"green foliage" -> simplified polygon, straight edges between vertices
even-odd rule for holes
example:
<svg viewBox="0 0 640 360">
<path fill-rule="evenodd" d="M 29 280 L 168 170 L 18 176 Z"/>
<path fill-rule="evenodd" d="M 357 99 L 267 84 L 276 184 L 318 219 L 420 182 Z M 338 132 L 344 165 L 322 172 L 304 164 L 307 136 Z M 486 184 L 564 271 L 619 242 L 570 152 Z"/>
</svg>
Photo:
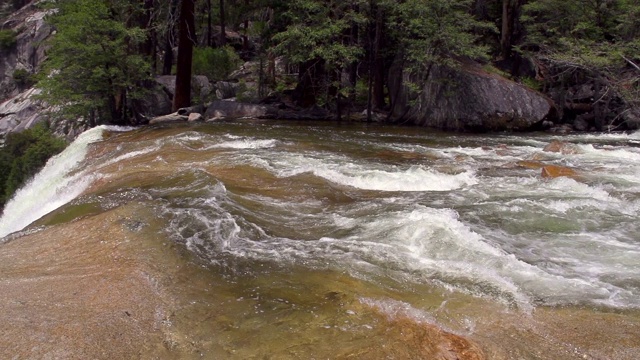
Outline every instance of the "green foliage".
<svg viewBox="0 0 640 360">
<path fill-rule="evenodd" d="M 434 64 L 439 64 L 455 66 L 454 58 L 465 57 L 480 59 L 487 59 L 489 48 L 479 43 L 477 34 L 483 31 L 495 31 L 495 27 L 491 24 L 478 21 L 472 16 L 470 11 L 473 1 L 469 0 L 451 0 L 447 1 L 433 0 L 407 0 L 394 6 L 393 10 L 392 27 L 395 31 L 395 35 L 404 50 L 404 56 L 412 65 L 412 69 L 416 71 L 422 71 Z"/>
<path fill-rule="evenodd" d="M 511 79 L 511 75 L 508 73 L 502 70 L 497 68 L 493 65 L 489 63 L 483 66 L 483 70 L 484 70 L 489 73 L 495 74 L 505 78 Z"/>
<path fill-rule="evenodd" d="M 31 73 L 25 69 L 16 69 L 12 75 L 15 82 L 19 87 L 23 87 L 31 86 L 35 82 Z"/>
<path fill-rule="evenodd" d="M 16 41 L 16 36 L 17 34 L 12 30 L 9 29 L 5 30 L 0 30 L 0 50 L 4 50 L 5 51 L 9 50 L 15 46 L 17 39 Z"/>
<path fill-rule="evenodd" d="M 534 0 L 523 6 L 523 15 L 521 20 L 527 28 L 529 41 L 542 45 L 551 46 L 562 46 L 562 42 L 566 39 L 586 41 L 600 41 L 611 35 L 615 25 L 613 13 L 618 7 L 619 0 L 612 1 L 606 0 L 580 1 L 548 0 Z"/>
<path fill-rule="evenodd" d="M 356 103 L 361 104 L 366 104 L 368 99 L 369 86 L 369 82 L 367 78 L 364 78 L 357 81 L 356 80 L 355 93 L 355 99 Z"/>
<path fill-rule="evenodd" d="M 528 30 L 527 43 L 539 46 L 544 50 L 555 52 L 565 52 L 574 51 L 576 47 L 589 47 L 593 45 L 606 43 L 619 45 L 622 43 L 634 41 L 640 34 L 637 24 L 640 19 L 640 4 L 634 0 L 602 0 L 580 1 L 548 0 L 535 0 L 524 5 L 521 20 Z"/>
<path fill-rule="evenodd" d="M 216 81 L 227 79 L 229 75 L 241 65 L 243 62 L 231 46 L 226 46 L 221 48 L 201 47 L 194 48 L 192 64 L 192 72 L 196 75 L 203 75 L 208 76 L 209 80 Z"/>
<path fill-rule="evenodd" d="M 570 76 L 575 79 L 580 77 L 594 81 L 611 90 L 614 96 L 620 96 L 628 107 L 640 105 L 640 85 L 637 80 L 639 71 L 636 66 L 640 61 L 640 31 L 638 24 L 640 17 L 640 3 L 636 0 L 593 0 L 587 1 L 535 0 L 527 3 L 523 8 L 522 22 L 525 26 L 528 34 L 522 48 L 536 51 L 536 58 L 545 60 L 548 67 L 552 68 L 556 78 L 560 81 Z M 553 84 L 554 76 L 546 79 Z"/>
<path fill-rule="evenodd" d="M 345 34 L 353 24 L 363 24 L 366 20 L 365 16 L 353 10 L 359 1 L 345 1 L 337 3 L 313 0 L 294 0 L 289 5 L 289 10 L 285 14 L 289 21 L 289 26 L 283 31 L 273 36 L 272 40 L 275 42 L 274 52 L 285 55 L 292 61 L 299 63 L 311 60 L 323 60 L 328 70 L 344 68 L 358 59 L 364 54 L 362 47 L 347 41 Z"/>
<path fill-rule="evenodd" d="M 543 87 L 543 84 L 539 81 L 534 78 L 530 77 L 524 77 L 520 79 L 521 83 L 529 88 L 537 91 L 541 91 Z"/>
<path fill-rule="evenodd" d="M 66 142 L 54 136 L 46 125 L 42 123 L 32 128 L 19 133 L 11 133 L 7 135 L 4 146 L 0 148 L 0 206 L 2 206 L 10 199 L 14 192 L 30 178 L 36 174 L 46 163 L 49 158 L 59 153 L 66 147 Z"/>
<path fill-rule="evenodd" d="M 615 31 L 621 40 L 630 42 L 639 40 L 640 36 L 640 18 L 640 2 L 633 0 L 620 1 L 618 19 L 618 23 L 616 26 Z"/>
<path fill-rule="evenodd" d="M 130 115 L 129 106 L 132 100 L 141 98 L 144 94 L 138 85 L 150 77 L 150 67 L 138 52 L 138 47 L 146 38 L 145 31 L 136 26 L 127 26 L 126 19 L 139 10 L 128 2 L 121 0 L 112 1 L 102 0 L 68 0 L 57 3 L 58 11 L 48 20 L 57 28 L 57 34 L 51 39 L 46 72 L 50 75 L 39 82 L 39 86 L 43 89 L 42 98 L 52 105 L 59 107 L 63 115 L 78 117 L 82 116 L 97 117 L 108 122 L 123 123 Z"/>
</svg>

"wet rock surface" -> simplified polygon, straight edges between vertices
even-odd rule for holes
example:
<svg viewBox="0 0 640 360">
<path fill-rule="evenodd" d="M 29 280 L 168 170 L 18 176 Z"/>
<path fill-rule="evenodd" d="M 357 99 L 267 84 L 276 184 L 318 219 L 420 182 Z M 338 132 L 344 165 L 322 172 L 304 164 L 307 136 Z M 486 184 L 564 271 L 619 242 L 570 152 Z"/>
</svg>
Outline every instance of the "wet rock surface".
<svg viewBox="0 0 640 360">
<path fill-rule="evenodd" d="M 158 284 L 160 277 L 152 259 L 160 260 L 163 249 L 140 243 L 139 230 L 119 223 L 133 214 L 122 210 L 99 215 L 91 220 L 45 230 L 1 245 L 0 264 L 0 358 L 63 358 L 68 359 L 91 358 L 99 359 L 114 358 L 138 358 L 142 352 L 149 351 L 163 339 L 162 331 L 172 302 Z M 93 229 L 85 234 L 82 229 Z"/>
</svg>

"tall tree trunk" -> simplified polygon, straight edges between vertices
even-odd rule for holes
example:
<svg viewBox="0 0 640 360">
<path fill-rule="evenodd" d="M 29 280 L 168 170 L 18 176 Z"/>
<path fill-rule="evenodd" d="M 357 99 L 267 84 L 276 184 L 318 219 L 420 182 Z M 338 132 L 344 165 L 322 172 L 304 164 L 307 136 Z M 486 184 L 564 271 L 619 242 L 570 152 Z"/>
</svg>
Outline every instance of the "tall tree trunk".
<svg viewBox="0 0 640 360">
<path fill-rule="evenodd" d="M 293 93 L 292 97 L 296 105 L 307 108 L 316 104 L 317 100 L 317 96 L 320 91 L 320 81 L 325 75 L 324 61 L 318 59 L 314 59 L 299 64 L 298 83 Z"/>
<path fill-rule="evenodd" d="M 219 41 L 221 47 L 226 45 L 226 26 L 225 13 L 225 9 L 224 11 L 225 5 L 224 0 L 220 0 L 219 2 L 220 12 L 220 27 L 221 29 Z"/>
<path fill-rule="evenodd" d="M 375 55 L 374 46 L 374 42 L 376 41 L 376 37 L 375 30 L 371 28 L 371 25 L 369 25 L 368 48 L 368 81 L 367 104 L 367 122 L 372 122 L 373 93 L 373 72 Z M 377 6 L 374 6 L 374 1 L 370 0 L 369 2 L 370 16 L 372 20 L 375 12 L 377 18 Z M 374 20 L 373 19 L 374 28 L 377 24 L 377 20 Z"/>
<path fill-rule="evenodd" d="M 180 108 L 191 106 L 190 92 L 191 94 L 191 72 L 194 41 L 196 41 L 194 11 L 194 4 L 195 0 L 182 0 L 179 22 L 179 37 L 175 91 L 173 102 L 173 111 L 177 111 Z"/>
<path fill-rule="evenodd" d="M 501 38 L 500 42 L 501 48 L 501 55 L 503 59 L 507 59 L 510 55 L 512 26 L 512 21 L 511 0 L 502 0 L 502 11 L 501 34 Z"/>
<path fill-rule="evenodd" d="M 168 18 L 168 24 L 169 28 L 166 35 L 165 42 L 164 54 L 163 59 L 163 64 L 162 75 L 170 75 L 172 70 L 173 62 L 173 44 L 175 36 L 175 29 L 176 15 L 178 0 L 171 0 L 169 13 Z"/>
<path fill-rule="evenodd" d="M 349 74 L 349 81 L 350 85 L 349 94 L 349 99 L 350 107 L 355 104 L 356 98 L 357 73 L 358 65 L 358 61 L 356 60 L 351 63 L 348 68 Z M 348 36 L 350 45 L 357 45 L 359 36 L 359 25 L 355 22 L 353 22 L 349 30 L 349 34 Z M 352 8 L 355 13 L 359 13 L 360 9 L 358 5 L 354 4 Z"/>
<path fill-rule="evenodd" d="M 209 48 L 213 45 L 212 40 L 212 13 L 211 0 L 207 0 L 207 34 L 206 43 Z"/>
<path fill-rule="evenodd" d="M 375 39 L 374 46 L 374 66 L 373 75 L 374 79 L 373 86 L 373 104 L 376 109 L 381 109 L 385 107 L 385 98 L 384 93 L 385 77 L 384 60 L 380 55 L 383 44 L 384 34 L 383 28 L 384 22 L 383 9 L 378 6 L 376 17 Z"/>
<path fill-rule="evenodd" d="M 156 44 L 156 36 L 153 24 L 153 18 L 154 4 L 155 0 L 143 0 L 143 10 L 144 8 L 143 17 L 141 23 L 141 28 L 147 31 L 145 42 L 141 45 L 141 53 L 145 55 L 151 65 L 151 74 L 155 76 L 157 66 L 155 46 Z"/>
</svg>

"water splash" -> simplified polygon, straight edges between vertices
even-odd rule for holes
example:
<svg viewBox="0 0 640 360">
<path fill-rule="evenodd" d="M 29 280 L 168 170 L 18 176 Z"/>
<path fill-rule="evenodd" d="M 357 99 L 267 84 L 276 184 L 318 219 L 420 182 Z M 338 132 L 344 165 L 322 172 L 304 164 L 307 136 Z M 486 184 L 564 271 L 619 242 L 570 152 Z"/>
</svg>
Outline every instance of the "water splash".
<svg viewBox="0 0 640 360">
<path fill-rule="evenodd" d="M 18 190 L 7 204 L 3 215 L 0 219 L 0 238 L 22 229 L 36 220 L 72 200 L 82 193 L 95 178 L 85 172 L 75 172 L 86 155 L 89 144 L 101 140 L 105 130 L 113 129 L 113 127 L 99 126 L 83 133 L 61 153 L 51 158 L 42 170 L 31 179 L 28 183 Z"/>
</svg>

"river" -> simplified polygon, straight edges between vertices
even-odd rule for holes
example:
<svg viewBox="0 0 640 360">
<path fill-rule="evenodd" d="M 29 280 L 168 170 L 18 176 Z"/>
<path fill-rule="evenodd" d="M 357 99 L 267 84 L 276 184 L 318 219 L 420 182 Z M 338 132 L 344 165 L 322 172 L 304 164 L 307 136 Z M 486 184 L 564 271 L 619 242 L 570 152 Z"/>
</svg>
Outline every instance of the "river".
<svg viewBox="0 0 640 360">
<path fill-rule="evenodd" d="M 137 354 L 143 358 L 327 358 L 558 359 L 562 358 L 633 359 L 640 357 L 640 136 L 633 134 L 588 134 L 557 136 L 550 134 L 510 134 L 470 135 L 443 133 L 417 128 L 356 124 L 249 121 L 139 128 L 101 127 L 88 131 L 56 158 L 10 201 L 0 222 L 1 252 L 28 253 L 20 245 L 45 234 L 55 247 L 56 231 L 104 226 L 103 241 L 116 241 L 121 230 L 154 249 L 160 244 L 176 255 L 187 273 L 155 274 L 171 301 L 162 305 L 172 314 L 154 320 L 163 345 L 145 347 Z M 541 177 L 543 165 L 556 165 L 574 169 L 572 177 Z M 555 139 L 570 143 L 571 152 L 549 152 L 542 149 Z M 23 260 L 20 281 L 29 278 L 29 268 Z M 8 261 L 0 269 L 9 274 L 18 266 Z M 20 282 L 6 274 L 0 285 Z M 61 252 L 55 262 L 69 262 Z M 111 224 L 108 215 L 125 220 Z"/>
</svg>

